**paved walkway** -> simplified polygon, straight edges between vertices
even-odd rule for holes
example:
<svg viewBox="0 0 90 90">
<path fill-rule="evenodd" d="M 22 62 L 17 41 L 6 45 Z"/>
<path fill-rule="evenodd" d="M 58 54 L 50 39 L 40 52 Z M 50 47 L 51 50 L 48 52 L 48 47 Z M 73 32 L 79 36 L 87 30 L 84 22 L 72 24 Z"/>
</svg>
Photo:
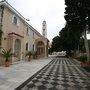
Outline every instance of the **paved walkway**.
<svg viewBox="0 0 90 90">
<path fill-rule="evenodd" d="M 0 90 L 13 90 L 20 85 L 30 77 L 43 67 L 48 64 L 51 60 L 50 58 L 46 59 L 43 59 L 33 60 L 29 62 L 25 62 L 25 61 L 12 65 L 9 67 L 0 67 Z"/>
<path fill-rule="evenodd" d="M 17 88 L 14 90 L 90 90 L 90 74 L 86 72 L 83 68 L 81 68 L 80 64 L 74 60 L 65 58 L 55 58 L 47 65 L 34 75 L 21 85 Z"/>
</svg>

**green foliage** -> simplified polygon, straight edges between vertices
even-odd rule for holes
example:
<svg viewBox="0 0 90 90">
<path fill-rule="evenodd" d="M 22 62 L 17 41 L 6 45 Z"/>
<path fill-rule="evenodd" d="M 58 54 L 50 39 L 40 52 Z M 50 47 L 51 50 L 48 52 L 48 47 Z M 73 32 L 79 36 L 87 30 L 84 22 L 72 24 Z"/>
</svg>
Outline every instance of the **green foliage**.
<svg viewBox="0 0 90 90">
<path fill-rule="evenodd" d="M 85 30 L 86 29 L 86 25 L 88 25 L 89 28 L 90 26 L 90 0 L 65 0 L 65 6 L 66 4 L 65 13 L 65 19 L 67 22 L 69 26 L 70 24 L 71 28 L 72 26 L 80 28 L 80 29 L 77 30 L 82 30 L 82 33 L 84 29 Z"/>
<path fill-rule="evenodd" d="M 31 56 L 33 56 L 33 53 L 30 51 L 26 52 L 26 55 L 24 56 L 28 56 L 28 61 L 32 60 L 31 59 Z"/>
<path fill-rule="evenodd" d="M 62 47 L 62 50 L 65 51 L 66 51 L 67 55 L 72 56 L 71 53 L 72 55 L 72 51 L 76 51 L 78 48 L 79 40 L 80 36 L 80 32 L 76 30 L 77 29 L 72 27 L 66 23 L 65 27 L 63 28 L 62 29 L 59 33 L 60 37 L 60 42 L 62 43 L 60 43 Z"/>
<path fill-rule="evenodd" d="M 25 53 L 27 54 L 24 56 L 27 56 L 31 57 L 32 53 L 33 52 L 29 51 Z"/>
<path fill-rule="evenodd" d="M 26 52 L 26 55 L 24 56 L 29 56 L 29 60 L 31 57 L 32 56 L 35 60 L 37 57 L 37 52 L 35 51 L 30 51 Z"/>
<path fill-rule="evenodd" d="M 86 12 L 87 8 L 85 4 L 88 2 L 85 3 L 85 0 L 65 0 L 65 6 L 66 4 L 65 13 L 65 18 L 69 25 L 74 26 L 74 25 L 77 26 L 75 25 L 81 26 L 85 26 L 86 24 L 86 20 L 87 14 L 86 16 L 87 12 L 87 10 Z M 86 0 L 86 1 L 87 1 L 88 0 Z M 90 6 L 90 5 L 89 4 L 89 6 Z"/>
<path fill-rule="evenodd" d="M 67 32 L 68 36 L 66 40 L 67 44 L 66 42 L 66 45 L 70 45 L 69 48 L 70 49 L 75 49 L 73 50 L 77 49 L 77 45 L 79 44 L 79 40 L 82 35 L 82 33 L 86 31 L 86 26 L 88 26 L 87 30 L 89 31 L 90 25 L 90 0 L 65 0 L 65 6 L 66 4 L 65 13 L 65 19 L 67 24 L 68 30 L 67 28 L 68 31 Z M 69 42 L 70 43 L 67 42 L 68 40 Z M 66 26 L 65 27 L 66 29 Z M 85 44 L 86 46 L 86 43 Z M 87 48 L 86 49 L 87 51 Z"/>
<path fill-rule="evenodd" d="M 60 49 L 60 38 L 61 37 L 57 36 L 55 37 L 54 37 L 52 42 L 52 46 L 49 51 L 51 52 L 55 51 L 59 51 Z"/>
<path fill-rule="evenodd" d="M 35 60 L 37 57 L 37 52 L 36 51 L 32 51 L 32 55 Z"/>
<path fill-rule="evenodd" d="M 65 12 L 65 16 L 66 24 L 64 28 L 63 27 L 59 34 L 59 36 L 57 36 L 53 39 L 52 46 L 49 51 L 51 52 L 52 51 L 66 51 L 67 54 L 71 56 L 72 52 L 74 52 L 79 49 L 78 48 L 79 45 L 82 46 L 80 43 L 83 43 L 81 42 L 80 42 L 80 38 L 85 30 L 86 30 L 86 26 L 88 26 L 90 29 L 90 0 L 65 0 L 65 6 L 66 4 Z M 89 31 L 89 30 L 87 27 L 88 31 Z M 83 49 L 85 48 L 84 46 Z M 81 50 L 81 47 L 80 48 Z"/>
<path fill-rule="evenodd" d="M 85 51 L 84 38 L 82 38 L 84 37 L 80 38 L 79 43 L 79 47 L 78 48 L 80 53 L 85 53 L 87 51 Z"/>
<path fill-rule="evenodd" d="M 49 49 L 50 52 L 57 51 L 66 51 L 66 53 L 70 56 L 71 56 L 71 52 L 77 50 L 78 48 L 79 40 L 80 36 L 80 32 L 78 31 L 76 31 L 75 27 L 74 30 L 75 28 L 74 33 L 72 29 L 74 28 L 71 28 L 67 23 L 64 28 L 61 28 L 63 29 L 59 32 L 59 36 L 54 37 L 53 40 L 52 44 L 52 48 Z"/>
<path fill-rule="evenodd" d="M 82 62 L 85 62 L 87 60 L 87 56 L 86 55 L 82 55 L 77 58 L 77 59 Z"/>
<path fill-rule="evenodd" d="M 13 56 L 15 54 L 13 54 L 11 49 L 7 50 L 3 49 L 0 54 L 2 57 L 6 59 L 6 61 L 9 61 L 9 58 Z"/>
</svg>

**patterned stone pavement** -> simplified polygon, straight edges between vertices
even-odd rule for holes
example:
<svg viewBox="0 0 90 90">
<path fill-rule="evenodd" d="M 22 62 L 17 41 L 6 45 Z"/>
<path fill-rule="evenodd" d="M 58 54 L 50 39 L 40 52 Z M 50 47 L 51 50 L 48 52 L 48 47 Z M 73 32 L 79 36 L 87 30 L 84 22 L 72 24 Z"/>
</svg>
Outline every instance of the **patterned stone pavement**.
<svg viewBox="0 0 90 90">
<path fill-rule="evenodd" d="M 39 71 L 34 75 L 31 77 L 21 85 L 14 90 L 90 90 L 90 73 L 88 73 L 82 68 L 81 67 L 77 61 L 71 59 L 65 58 L 54 58 L 52 61 Z"/>
</svg>

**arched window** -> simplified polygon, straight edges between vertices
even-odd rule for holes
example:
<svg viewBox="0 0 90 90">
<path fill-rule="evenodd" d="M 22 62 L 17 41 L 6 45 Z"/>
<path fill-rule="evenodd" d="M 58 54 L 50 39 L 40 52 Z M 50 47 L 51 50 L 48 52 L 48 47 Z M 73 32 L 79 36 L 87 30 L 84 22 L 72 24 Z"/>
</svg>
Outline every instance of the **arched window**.
<svg viewBox="0 0 90 90">
<path fill-rule="evenodd" d="M 34 43 L 33 45 L 33 52 L 34 50 Z"/>
<path fill-rule="evenodd" d="M 19 18 L 15 15 L 13 15 L 12 19 L 12 23 L 13 23 L 17 26 L 19 26 Z"/>
<path fill-rule="evenodd" d="M 26 31 L 26 35 L 29 35 L 29 30 L 27 26 Z"/>
<path fill-rule="evenodd" d="M 17 24 L 17 17 L 14 16 L 14 24 L 18 25 Z"/>
<path fill-rule="evenodd" d="M 28 51 L 28 43 L 26 43 L 26 51 Z"/>
<path fill-rule="evenodd" d="M 40 46 L 41 46 L 45 44 L 41 41 L 39 41 L 38 44 Z"/>
</svg>

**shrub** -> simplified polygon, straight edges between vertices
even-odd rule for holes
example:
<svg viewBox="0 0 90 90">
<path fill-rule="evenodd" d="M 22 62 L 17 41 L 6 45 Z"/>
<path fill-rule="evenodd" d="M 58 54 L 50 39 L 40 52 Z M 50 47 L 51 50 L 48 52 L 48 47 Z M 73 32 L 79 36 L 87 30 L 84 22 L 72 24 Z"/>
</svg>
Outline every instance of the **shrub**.
<svg viewBox="0 0 90 90">
<path fill-rule="evenodd" d="M 38 58 L 37 57 L 37 55 L 36 51 L 32 51 L 33 60 L 34 59 Z"/>
<path fill-rule="evenodd" d="M 0 56 L 4 57 L 6 62 L 10 60 L 8 59 L 14 55 L 15 54 L 13 54 L 11 49 L 7 50 L 3 49 L 0 54 Z"/>
<path fill-rule="evenodd" d="M 82 62 L 88 61 L 87 60 L 87 56 L 85 55 L 81 55 L 83 56 L 78 57 L 78 60 Z"/>
<path fill-rule="evenodd" d="M 32 60 L 31 59 L 32 53 L 33 52 L 29 51 L 25 53 L 27 54 L 24 56 L 28 56 L 28 61 Z"/>
</svg>

